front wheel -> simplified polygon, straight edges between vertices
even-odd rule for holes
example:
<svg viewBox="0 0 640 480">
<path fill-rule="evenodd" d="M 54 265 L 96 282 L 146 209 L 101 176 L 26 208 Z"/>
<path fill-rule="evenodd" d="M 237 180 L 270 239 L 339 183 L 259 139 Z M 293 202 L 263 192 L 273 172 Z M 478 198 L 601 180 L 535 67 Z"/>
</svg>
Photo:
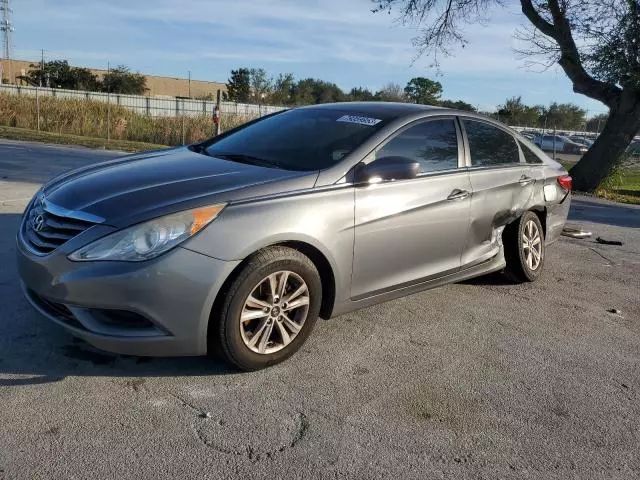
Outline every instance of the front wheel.
<svg viewBox="0 0 640 480">
<path fill-rule="evenodd" d="M 519 283 L 535 281 L 541 273 L 544 262 L 545 254 L 544 233 L 540 220 L 534 212 L 528 211 L 518 220 L 508 225 L 505 229 L 503 237 L 504 241 L 504 250 L 506 263 L 505 274 L 512 280 Z"/>
<path fill-rule="evenodd" d="M 300 348 L 312 331 L 319 314 L 322 295 L 322 285 L 317 269 L 310 259 L 296 250 L 286 247 L 272 247 L 261 251 L 251 257 L 229 288 L 222 309 L 210 334 L 215 335 L 216 343 L 225 359 L 241 370 L 248 371 L 260 369 L 280 362 L 288 358 Z"/>
</svg>

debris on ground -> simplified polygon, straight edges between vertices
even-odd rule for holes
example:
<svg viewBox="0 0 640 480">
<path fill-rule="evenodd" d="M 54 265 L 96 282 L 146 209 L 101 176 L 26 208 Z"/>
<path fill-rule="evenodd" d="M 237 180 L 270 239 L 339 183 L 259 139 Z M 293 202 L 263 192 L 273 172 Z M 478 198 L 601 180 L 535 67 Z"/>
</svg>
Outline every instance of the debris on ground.
<svg viewBox="0 0 640 480">
<path fill-rule="evenodd" d="M 579 227 L 573 227 L 565 226 L 562 231 L 562 235 L 565 236 L 579 239 L 591 237 L 593 233 L 583 230 Z"/>
<path fill-rule="evenodd" d="M 211 417 L 211 413 L 209 412 L 201 412 L 199 416 L 204 419 L 210 419 Z"/>
<path fill-rule="evenodd" d="M 606 310 L 608 311 L 607 312 L 614 314 L 620 315 L 621 314 L 621 310 L 614 308 L 610 308 Z"/>
<path fill-rule="evenodd" d="M 612 240 L 604 239 L 600 237 L 597 237 L 596 240 L 597 243 L 608 245 L 613 245 L 622 246 L 623 244 L 623 242 L 618 240 Z"/>
</svg>

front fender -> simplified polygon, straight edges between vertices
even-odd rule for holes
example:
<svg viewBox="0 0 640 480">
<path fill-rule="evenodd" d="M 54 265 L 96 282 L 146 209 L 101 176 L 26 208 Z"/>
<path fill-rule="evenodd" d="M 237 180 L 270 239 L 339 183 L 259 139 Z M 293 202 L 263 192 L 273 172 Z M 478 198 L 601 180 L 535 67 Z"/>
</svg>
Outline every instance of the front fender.
<svg viewBox="0 0 640 480">
<path fill-rule="evenodd" d="M 275 244 L 294 241 L 303 242 L 314 247 L 324 255 L 333 270 L 336 286 L 336 301 L 341 291 L 348 295 L 353 257 L 354 233 L 354 192 L 352 186 L 343 185 L 326 189 L 315 189 L 289 196 L 274 198 L 266 198 L 229 205 L 216 220 L 202 232 L 185 243 L 184 247 L 214 258 L 229 261 L 243 260 L 253 253 L 265 247 Z"/>
</svg>

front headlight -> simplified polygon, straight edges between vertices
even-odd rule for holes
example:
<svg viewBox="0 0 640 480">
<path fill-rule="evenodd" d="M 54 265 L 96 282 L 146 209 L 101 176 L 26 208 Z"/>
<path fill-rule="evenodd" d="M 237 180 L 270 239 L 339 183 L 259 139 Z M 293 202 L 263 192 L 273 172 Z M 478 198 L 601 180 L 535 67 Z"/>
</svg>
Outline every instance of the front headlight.
<svg viewBox="0 0 640 480">
<path fill-rule="evenodd" d="M 218 204 L 172 214 L 129 227 L 106 236 L 70 254 L 68 258 L 73 261 L 142 261 L 154 258 L 181 243 L 201 230 L 218 216 L 226 204 Z"/>
</svg>

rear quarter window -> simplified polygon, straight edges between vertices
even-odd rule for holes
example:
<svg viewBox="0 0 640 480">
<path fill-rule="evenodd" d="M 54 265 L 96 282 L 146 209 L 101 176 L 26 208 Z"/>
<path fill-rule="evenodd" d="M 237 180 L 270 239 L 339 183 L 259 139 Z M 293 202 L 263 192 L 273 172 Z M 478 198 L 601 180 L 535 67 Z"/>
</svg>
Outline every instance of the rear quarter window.
<svg viewBox="0 0 640 480">
<path fill-rule="evenodd" d="M 525 158 L 526 164 L 544 164 L 543 160 L 533 151 L 526 145 L 522 142 L 519 142 L 520 146 Z"/>
</svg>

